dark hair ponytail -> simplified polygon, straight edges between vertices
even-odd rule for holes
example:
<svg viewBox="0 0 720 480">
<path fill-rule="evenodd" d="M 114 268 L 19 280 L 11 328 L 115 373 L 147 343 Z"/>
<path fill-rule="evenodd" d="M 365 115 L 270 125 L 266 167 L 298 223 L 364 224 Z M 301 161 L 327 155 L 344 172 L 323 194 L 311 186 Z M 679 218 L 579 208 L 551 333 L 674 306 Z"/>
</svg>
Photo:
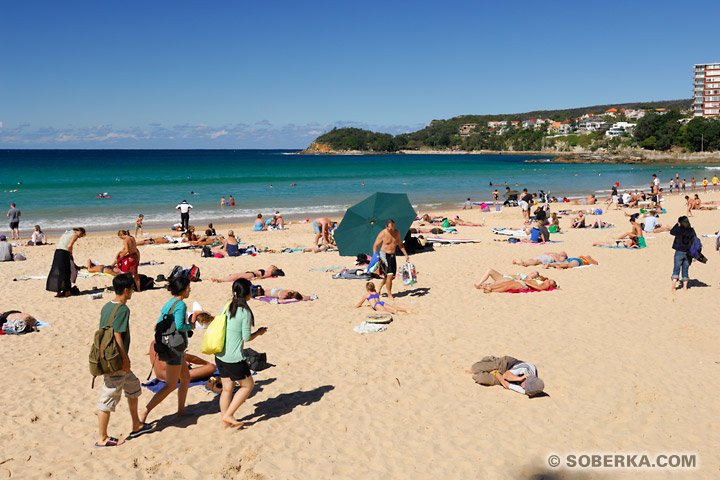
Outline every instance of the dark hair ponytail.
<svg viewBox="0 0 720 480">
<path fill-rule="evenodd" d="M 250 281 L 244 278 L 240 278 L 233 283 L 232 288 L 233 297 L 228 311 L 230 317 L 234 317 L 236 314 L 239 307 L 248 311 L 250 315 L 251 326 L 254 326 L 254 316 L 246 300 L 247 296 L 250 295 L 252 285 Z"/>
<path fill-rule="evenodd" d="M 191 281 L 186 276 L 182 275 L 177 275 L 169 280 L 167 288 L 170 291 L 171 295 L 176 296 L 180 294 L 187 288 Z"/>
</svg>

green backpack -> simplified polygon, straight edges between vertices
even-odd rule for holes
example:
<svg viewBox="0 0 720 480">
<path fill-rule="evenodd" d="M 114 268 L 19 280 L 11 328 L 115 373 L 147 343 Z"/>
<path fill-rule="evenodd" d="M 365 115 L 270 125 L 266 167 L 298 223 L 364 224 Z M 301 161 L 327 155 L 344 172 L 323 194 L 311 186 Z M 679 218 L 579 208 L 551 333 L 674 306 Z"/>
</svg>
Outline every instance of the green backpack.
<svg viewBox="0 0 720 480">
<path fill-rule="evenodd" d="M 96 331 L 93 344 L 89 356 L 89 367 L 91 375 L 95 377 L 106 374 L 110 374 L 122 369 L 123 362 L 118 345 L 114 336 L 113 321 L 120 304 L 116 304 L 106 325 Z M 94 386 L 94 378 L 93 379 L 93 388 Z"/>
</svg>

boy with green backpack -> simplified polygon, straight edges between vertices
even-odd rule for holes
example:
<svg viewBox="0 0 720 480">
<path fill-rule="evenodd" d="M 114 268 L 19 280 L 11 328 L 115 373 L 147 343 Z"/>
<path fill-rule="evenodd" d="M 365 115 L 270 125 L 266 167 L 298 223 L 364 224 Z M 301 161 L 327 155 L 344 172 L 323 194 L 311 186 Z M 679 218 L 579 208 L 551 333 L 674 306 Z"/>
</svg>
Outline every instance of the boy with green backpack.
<svg viewBox="0 0 720 480">
<path fill-rule="evenodd" d="M 90 367 L 92 375 L 103 374 L 103 383 L 101 395 L 97 405 L 98 411 L 99 436 L 95 447 L 108 447 L 120 445 L 125 441 L 108 435 L 107 430 L 111 414 L 120 400 L 121 392 L 125 392 L 132 421 L 132 430 L 127 439 L 133 438 L 153 430 L 154 426 L 140 422 L 138 415 L 138 399 L 141 394 L 141 384 L 132 371 L 128 354 L 130 343 L 129 317 L 130 311 L 126 304 L 135 290 L 135 283 L 131 274 L 120 274 L 113 279 L 113 287 L 115 291 L 115 298 L 103 307 L 95 343 L 102 343 L 99 350 L 98 345 L 94 345 L 90 355 Z M 98 339 L 107 337 L 111 330 L 116 345 L 108 345 L 110 341 L 98 342 Z M 113 357 L 110 352 L 116 348 L 122 360 Z M 115 371 L 107 371 L 119 368 Z"/>
</svg>

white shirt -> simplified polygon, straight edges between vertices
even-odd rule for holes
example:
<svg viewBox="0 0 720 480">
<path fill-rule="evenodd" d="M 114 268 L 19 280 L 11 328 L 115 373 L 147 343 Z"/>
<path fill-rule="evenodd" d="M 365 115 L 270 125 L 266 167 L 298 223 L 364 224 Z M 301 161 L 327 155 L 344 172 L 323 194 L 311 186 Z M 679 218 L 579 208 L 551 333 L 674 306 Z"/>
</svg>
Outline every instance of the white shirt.
<svg viewBox="0 0 720 480">
<path fill-rule="evenodd" d="M 188 213 L 190 209 L 194 208 L 191 205 L 187 203 L 180 203 L 176 208 L 176 209 L 180 209 L 181 213 Z"/>
<path fill-rule="evenodd" d="M 659 185 L 660 182 L 658 178 L 656 178 L 658 177 L 654 178 L 653 182 L 655 185 Z"/>
</svg>

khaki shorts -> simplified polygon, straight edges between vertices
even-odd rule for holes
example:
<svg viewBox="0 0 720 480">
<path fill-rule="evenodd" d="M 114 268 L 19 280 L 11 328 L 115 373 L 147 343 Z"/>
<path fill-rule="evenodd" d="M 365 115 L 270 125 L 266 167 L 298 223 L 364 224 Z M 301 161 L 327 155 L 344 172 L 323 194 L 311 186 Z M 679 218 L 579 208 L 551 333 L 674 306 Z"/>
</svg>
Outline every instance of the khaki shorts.
<svg viewBox="0 0 720 480">
<path fill-rule="evenodd" d="M 138 398 L 141 394 L 141 385 L 138 379 L 132 371 L 125 372 L 120 371 L 107 375 L 103 375 L 104 379 L 101 394 L 97 406 L 98 410 L 109 412 L 114 412 L 116 407 L 120 400 L 121 394 L 124 390 L 126 398 Z"/>
</svg>

